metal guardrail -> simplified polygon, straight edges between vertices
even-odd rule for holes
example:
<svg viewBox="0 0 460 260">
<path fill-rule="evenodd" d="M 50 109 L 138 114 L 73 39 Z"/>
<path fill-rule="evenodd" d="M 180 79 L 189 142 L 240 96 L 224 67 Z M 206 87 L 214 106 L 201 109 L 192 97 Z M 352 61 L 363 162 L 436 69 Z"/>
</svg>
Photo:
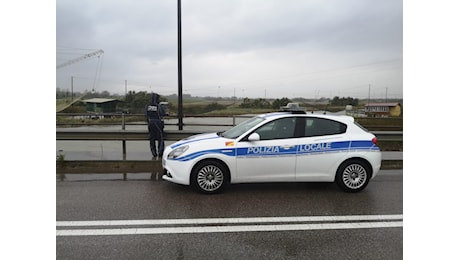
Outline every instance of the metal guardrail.
<svg viewBox="0 0 460 260">
<path fill-rule="evenodd" d="M 57 121 L 55 126 L 99 126 L 103 125 L 108 126 L 114 126 L 119 125 L 123 130 L 125 126 L 132 125 L 130 126 L 139 125 L 147 125 L 147 123 L 143 122 L 145 118 L 145 114 L 137 114 L 115 113 L 70 113 L 56 113 L 57 117 L 77 118 L 82 120 L 82 122 L 74 121 L 65 122 L 61 122 Z M 228 116 L 226 115 L 218 116 L 196 115 L 191 115 L 183 117 L 190 118 L 214 118 L 218 117 L 231 119 L 232 123 L 223 124 L 219 124 L 211 123 L 213 124 L 199 123 L 184 123 L 183 126 L 217 126 L 232 127 L 236 125 L 236 118 L 250 118 L 254 116 L 248 115 L 232 115 Z M 174 117 L 167 116 L 163 118 L 165 125 L 174 126 L 178 126 L 178 122 L 172 123 L 168 122 L 171 120 L 173 121 L 178 119 Z M 108 120 L 104 121 L 102 120 L 98 120 L 93 122 L 84 120 L 85 119 L 111 119 L 113 118 L 117 118 L 122 121 L 112 120 L 114 121 Z M 139 121 L 133 122 L 125 120 L 130 117 L 139 119 Z"/>
<path fill-rule="evenodd" d="M 147 125 L 143 121 L 145 116 L 142 114 L 118 113 L 56 113 L 57 117 L 78 119 L 82 119 L 81 122 L 77 120 L 71 120 L 67 122 L 57 120 L 56 126 L 102 126 L 100 125 L 109 126 L 121 126 L 121 130 L 128 126 Z M 213 124 L 184 122 L 184 126 L 214 126 L 231 127 L 236 125 L 236 119 L 245 119 L 253 117 L 253 115 L 222 115 L 218 116 L 212 115 L 187 115 L 183 118 L 226 118 L 231 119 L 231 123 L 218 124 L 212 123 Z M 402 127 L 399 123 L 395 124 L 390 123 L 393 121 L 399 122 L 399 118 L 388 118 L 384 120 L 391 120 L 383 125 L 372 121 L 374 120 L 378 121 L 382 118 L 366 118 L 366 120 L 371 120 L 371 124 L 367 124 L 365 127 L 369 129 L 380 129 L 386 131 L 401 131 Z M 174 126 L 178 126 L 176 117 L 170 117 L 168 116 L 164 118 L 165 122 L 165 125 Z M 107 120 L 83 120 L 92 118 L 103 119 L 109 119 Z M 129 118 L 135 118 L 139 121 L 126 120 Z M 118 120 L 110 120 L 110 119 L 118 118 Z M 359 123 L 359 117 L 357 120 Z"/>
<path fill-rule="evenodd" d="M 80 130 L 56 129 L 56 140 L 103 140 L 107 141 L 111 140 L 120 141 L 130 141 L 149 140 L 147 130 Z M 192 135 L 204 133 L 202 131 L 184 130 L 166 130 L 164 138 L 165 140 L 176 141 L 186 138 Z M 370 131 L 377 136 L 379 141 L 403 141 L 403 131 Z"/>
<path fill-rule="evenodd" d="M 386 141 L 403 141 L 403 131 L 369 131 L 372 133 L 376 136 L 379 142 Z"/>
<path fill-rule="evenodd" d="M 130 141 L 149 140 L 147 130 L 82 130 L 56 129 L 56 140 L 63 140 L 86 141 L 96 140 L 115 141 L 122 141 L 123 156 L 123 160 L 107 161 L 56 161 L 56 174 L 63 174 L 102 173 L 122 173 L 125 180 L 127 177 L 126 173 L 137 173 L 154 172 L 158 174 L 162 170 L 161 160 L 126 160 L 126 141 Z M 403 131 L 374 131 L 374 133 L 380 141 L 403 141 Z M 169 140 L 176 141 L 193 135 L 203 133 L 198 131 L 176 130 L 165 131 L 165 140 Z M 402 161 L 383 161 L 381 166 L 388 169 L 395 168 L 402 168 Z"/>
<path fill-rule="evenodd" d="M 130 141 L 149 140 L 148 134 L 148 130 L 78 130 L 56 129 L 56 140 L 83 140 L 122 141 Z M 184 130 L 180 131 L 168 130 L 170 131 L 165 131 L 164 139 L 171 141 L 177 141 L 190 136 L 199 133 L 195 131 L 188 131 Z"/>
</svg>

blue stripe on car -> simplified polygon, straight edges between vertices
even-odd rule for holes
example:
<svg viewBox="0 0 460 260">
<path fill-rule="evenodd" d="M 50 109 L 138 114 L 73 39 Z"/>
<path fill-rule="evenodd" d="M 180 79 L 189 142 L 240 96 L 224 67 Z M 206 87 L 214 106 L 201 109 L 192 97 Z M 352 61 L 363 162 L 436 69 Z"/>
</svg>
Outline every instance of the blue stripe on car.
<svg viewBox="0 0 460 260">
<path fill-rule="evenodd" d="M 279 156 L 288 155 L 303 155 L 319 153 L 336 152 L 352 150 L 372 150 L 377 151 L 380 149 L 371 141 L 343 141 L 341 142 L 330 142 L 294 145 L 292 147 L 274 146 L 263 146 L 239 148 L 229 148 L 206 150 L 195 152 L 182 157 L 179 157 L 172 160 L 181 161 L 189 161 L 206 154 L 221 154 L 229 156 L 248 157 L 258 156 L 259 157 Z M 206 139 L 212 139 L 211 137 Z"/>
<path fill-rule="evenodd" d="M 223 149 L 207 150 L 196 152 L 182 157 L 176 158 L 173 160 L 183 161 L 187 161 L 192 160 L 200 156 L 207 154 L 222 154 L 230 156 L 235 156 L 235 148 L 230 148 L 232 149 Z"/>
</svg>

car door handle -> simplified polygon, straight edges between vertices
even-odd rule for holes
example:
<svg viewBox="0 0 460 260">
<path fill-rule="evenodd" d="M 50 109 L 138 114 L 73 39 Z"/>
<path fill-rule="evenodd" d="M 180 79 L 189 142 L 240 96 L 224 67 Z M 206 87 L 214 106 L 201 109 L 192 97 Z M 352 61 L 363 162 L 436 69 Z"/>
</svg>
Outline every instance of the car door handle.
<svg viewBox="0 0 460 260">
<path fill-rule="evenodd" d="M 284 145 L 282 146 L 281 147 L 281 148 L 286 149 L 290 149 L 294 147 L 296 145 Z"/>
</svg>

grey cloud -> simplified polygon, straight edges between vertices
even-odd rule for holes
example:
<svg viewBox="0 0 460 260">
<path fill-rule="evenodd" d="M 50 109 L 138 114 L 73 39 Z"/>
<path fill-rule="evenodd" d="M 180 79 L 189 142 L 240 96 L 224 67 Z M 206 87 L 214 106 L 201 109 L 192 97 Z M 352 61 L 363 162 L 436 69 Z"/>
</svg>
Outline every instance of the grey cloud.
<svg viewBox="0 0 460 260">
<path fill-rule="evenodd" d="M 362 64 L 370 64 L 388 60 L 398 60 L 402 65 L 402 0 L 381 1 L 361 0 L 285 0 L 250 0 L 182 0 L 182 38 L 185 73 L 193 71 L 194 75 L 188 74 L 186 84 L 191 88 L 206 88 L 205 84 L 214 85 L 218 82 L 240 82 L 232 75 L 240 75 L 247 82 L 260 82 L 266 74 L 282 77 L 286 72 L 299 73 L 309 73 L 317 70 L 326 71 L 330 69 L 352 67 Z M 101 49 L 105 50 L 103 74 L 105 78 L 119 78 L 135 81 L 139 78 L 152 84 L 164 84 L 164 80 L 175 84 L 177 51 L 177 1 L 152 0 L 148 1 L 116 1 L 100 0 L 86 1 L 56 0 L 56 44 L 71 47 Z M 402 94 L 402 77 L 400 72 L 390 72 L 388 82 L 393 82 Z M 353 82 L 361 81 L 367 85 L 372 75 L 360 78 L 354 74 Z M 292 78 L 292 85 L 302 86 L 306 85 L 305 78 L 298 78 L 297 84 Z M 69 77 L 62 71 L 58 71 L 57 77 Z M 331 82 L 324 85 L 338 86 L 330 76 Z M 327 82 L 328 76 L 321 74 L 323 81 Z M 249 75 L 244 74 L 241 70 L 252 71 Z M 161 77 L 162 83 L 155 80 Z M 202 72 L 199 67 L 207 69 Z"/>
</svg>

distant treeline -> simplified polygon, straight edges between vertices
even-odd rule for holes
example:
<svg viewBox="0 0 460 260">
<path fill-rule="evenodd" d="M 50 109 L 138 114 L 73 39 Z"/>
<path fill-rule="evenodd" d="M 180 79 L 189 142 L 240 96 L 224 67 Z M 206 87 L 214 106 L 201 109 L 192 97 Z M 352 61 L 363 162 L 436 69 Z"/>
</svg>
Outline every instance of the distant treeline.
<svg viewBox="0 0 460 260">
<path fill-rule="evenodd" d="M 345 98 L 345 97 L 340 98 L 337 96 L 336 96 L 331 100 L 330 105 L 335 106 L 344 106 L 349 105 L 358 106 L 359 102 L 359 99 L 350 97 Z"/>
<path fill-rule="evenodd" d="M 225 98 L 219 97 L 194 97 L 185 93 L 183 97 L 184 103 L 184 113 L 189 115 L 196 114 L 202 114 L 214 111 L 223 110 L 231 108 L 252 109 L 270 109 L 277 110 L 281 107 L 293 102 L 297 102 L 302 106 L 313 106 L 321 109 L 335 107 L 344 107 L 348 104 L 358 108 L 359 103 L 359 99 L 350 97 L 340 97 L 336 96 L 332 99 L 321 98 L 317 100 L 313 99 L 298 98 L 290 99 L 286 97 L 278 98 L 274 99 L 256 98 L 255 99 L 230 97 Z M 117 99 L 121 101 L 117 105 L 117 111 L 122 111 L 132 113 L 143 113 L 146 104 L 150 103 L 151 97 L 151 92 L 141 91 L 140 92 L 130 91 L 125 95 L 112 94 L 106 91 L 101 92 L 73 93 L 75 97 L 84 95 L 83 99 L 98 98 L 106 98 Z M 177 94 L 166 96 L 160 94 L 160 101 L 164 101 L 169 102 L 168 108 L 171 114 L 177 113 Z M 56 91 L 56 99 L 71 99 L 71 93 L 66 90 L 62 90 L 58 88 Z M 85 111 L 84 104 L 75 104 L 72 111 Z"/>
<path fill-rule="evenodd" d="M 282 106 L 284 106 L 293 101 L 285 97 L 284 97 L 280 99 L 276 99 L 271 102 L 265 99 L 260 98 L 256 99 L 254 99 L 244 98 L 242 103 L 239 106 L 242 108 L 267 108 L 278 109 Z"/>
</svg>

